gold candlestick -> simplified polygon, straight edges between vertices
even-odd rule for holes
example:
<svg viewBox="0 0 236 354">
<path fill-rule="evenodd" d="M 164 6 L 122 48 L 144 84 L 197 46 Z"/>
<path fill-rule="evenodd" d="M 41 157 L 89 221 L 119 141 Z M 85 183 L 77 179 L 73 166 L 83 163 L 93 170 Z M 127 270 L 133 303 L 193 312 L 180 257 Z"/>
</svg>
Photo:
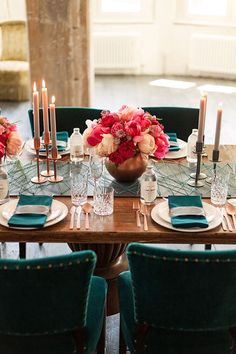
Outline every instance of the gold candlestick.
<svg viewBox="0 0 236 354">
<path fill-rule="evenodd" d="M 63 177 L 57 174 L 57 168 L 56 164 L 57 160 L 61 158 L 61 154 L 60 156 L 58 153 L 57 147 L 52 147 L 51 154 L 52 155 L 48 158 L 53 161 L 54 171 L 54 175 L 50 177 L 49 178 L 48 180 L 53 183 L 57 183 L 62 181 L 63 179 Z"/>
<path fill-rule="evenodd" d="M 34 146 L 36 153 L 37 172 L 37 176 L 31 178 L 31 182 L 37 184 L 41 184 L 46 182 L 48 180 L 40 175 L 39 158 L 40 141 L 40 138 L 34 138 Z"/>
</svg>

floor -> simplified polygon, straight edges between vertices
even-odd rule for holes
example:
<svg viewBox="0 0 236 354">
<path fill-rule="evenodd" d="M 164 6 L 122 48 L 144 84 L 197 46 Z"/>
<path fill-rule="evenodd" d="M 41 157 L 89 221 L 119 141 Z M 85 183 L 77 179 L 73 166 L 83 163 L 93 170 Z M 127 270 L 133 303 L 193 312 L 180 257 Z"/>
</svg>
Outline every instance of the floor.
<svg viewBox="0 0 236 354">
<path fill-rule="evenodd" d="M 200 93 L 198 87 L 204 84 L 211 84 L 225 86 L 236 86 L 236 82 L 232 81 L 218 80 L 198 78 L 171 78 L 169 79 L 189 81 L 196 83 L 194 87 L 187 89 L 179 89 L 175 88 L 151 86 L 148 82 L 158 79 L 158 77 L 146 76 L 139 77 L 133 76 L 97 76 L 95 80 L 95 86 L 92 106 L 105 109 L 116 110 L 123 104 L 129 104 L 137 106 L 174 106 L 199 107 Z M 223 115 L 221 143 L 236 144 L 235 132 L 236 130 L 236 93 L 229 94 L 216 92 L 210 92 L 208 95 L 207 116 L 205 137 L 207 143 L 213 143 L 214 136 L 217 106 L 219 102 L 223 102 Z M 20 103 L 12 102 L 0 102 L 2 115 L 7 116 L 12 122 L 16 122 L 22 135 L 25 140 L 31 136 L 30 127 L 28 121 L 27 111 L 30 107 L 30 102 L 24 102 Z M 27 258 L 33 258 L 45 256 L 61 254 L 70 252 L 69 246 L 62 244 L 45 244 L 41 247 L 37 244 L 27 244 Z M 108 318 L 107 354 L 118 354 L 118 329 L 119 317 L 116 315 Z M 18 244 L 5 243 L 0 245 L 0 254 L 1 258 L 18 258 Z M 203 249 L 202 245 L 195 246 L 185 245 L 178 245 L 179 248 L 186 248 Z"/>
</svg>

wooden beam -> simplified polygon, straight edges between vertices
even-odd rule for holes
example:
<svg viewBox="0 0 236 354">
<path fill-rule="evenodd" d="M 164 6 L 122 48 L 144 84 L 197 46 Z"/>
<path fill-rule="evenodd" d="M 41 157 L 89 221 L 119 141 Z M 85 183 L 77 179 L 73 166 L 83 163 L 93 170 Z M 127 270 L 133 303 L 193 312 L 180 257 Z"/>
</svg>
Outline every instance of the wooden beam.
<svg viewBox="0 0 236 354">
<path fill-rule="evenodd" d="M 57 105 L 74 106 L 90 106 L 90 85 L 91 79 L 90 56 L 90 10 L 89 12 L 90 1 L 78 0 L 26 0 L 28 25 L 29 49 L 29 55 L 31 82 L 31 88 L 35 80 L 39 88 L 44 77 L 49 91 L 49 96 L 55 95 Z"/>
</svg>

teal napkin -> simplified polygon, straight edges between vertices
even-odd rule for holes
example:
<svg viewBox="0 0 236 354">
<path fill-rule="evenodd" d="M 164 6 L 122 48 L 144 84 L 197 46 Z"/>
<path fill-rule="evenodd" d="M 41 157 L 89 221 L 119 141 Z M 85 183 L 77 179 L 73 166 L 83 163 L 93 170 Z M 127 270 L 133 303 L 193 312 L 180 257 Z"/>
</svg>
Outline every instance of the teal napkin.
<svg viewBox="0 0 236 354">
<path fill-rule="evenodd" d="M 173 142 L 177 143 L 177 134 L 172 132 L 168 133 L 165 133 L 169 136 L 170 148 L 169 146 L 169 151 L 179 151 L 180 149 L 180 147 L 175 145 L 171 145 L 172 141 Z"/>
<path fill-rule="evenodd" d="M 67 131 L 61 131 L 56 133 L 56 137 L 57 141 L 62 141 L 66 143 L 68 142 L 68 140 L 69 136 Z M 63 151 L 67 148 L 63 145 L 61 145 L 57 144 L 57 148 L 59 152 L 62 151 Z M 43 146 L 41 149 L 40 147 L 40 152 L 46 152 L 46 150 Z M 51 145 L 49 145 L 49 150 L 51 149 Z"/>
<path fill-rule="evenodd" d="M 47 217 L 48 216 L 44 214 L 26 213 L 28 214 L 13 214 L 11 218 L 8 221 L 8 225 L 14 227 L 23 227 L 27 228 L 27 227 L 31 228 L 32 227 L 39 228 L 43 227 L 46 221 Z M 53 198 L 51 196 L 37 195 L 20 195 L 20 197 L 17 206 L 34 205 L 41 205 L 51 207 L 52 201 Z"/>
<path fill-rule="evenodd" d="M 189 215 L 186 213 L 185 215 L 177 216 L 171 216 L 171 222 L 174 227 L 179 228 L 186 228 L 197 227 L 204 228 L 208 227 L 208 222 L 205 216 L 203 215 Z M 202 201 L 200 196 L 169 196 L 168 199 L 168 203 L 170 210 L 170 211 L 174 212 L 174 208 L 181 207 L 190 207 L 188 208 L 194 207 L 203 208 Z"/>
</svg>

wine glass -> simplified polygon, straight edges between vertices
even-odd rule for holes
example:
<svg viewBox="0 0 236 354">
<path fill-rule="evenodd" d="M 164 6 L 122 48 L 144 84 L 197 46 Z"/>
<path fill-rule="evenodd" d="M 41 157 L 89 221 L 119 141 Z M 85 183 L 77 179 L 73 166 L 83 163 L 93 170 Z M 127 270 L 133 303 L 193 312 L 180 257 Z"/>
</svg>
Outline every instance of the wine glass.
<svg viewBox="0 0 236 354">
<path fill-rule="evenodd" d="M 97 182 L 100 178 L 102 176 L 103 170 L 104 158 L 94 154 L 92 155 L 90 155 L 89 166 L 90 164 L 90 172 L 92 177 L 94 181 L 94 193 L 96 190 L 97 186 Z"/>
</svg>

